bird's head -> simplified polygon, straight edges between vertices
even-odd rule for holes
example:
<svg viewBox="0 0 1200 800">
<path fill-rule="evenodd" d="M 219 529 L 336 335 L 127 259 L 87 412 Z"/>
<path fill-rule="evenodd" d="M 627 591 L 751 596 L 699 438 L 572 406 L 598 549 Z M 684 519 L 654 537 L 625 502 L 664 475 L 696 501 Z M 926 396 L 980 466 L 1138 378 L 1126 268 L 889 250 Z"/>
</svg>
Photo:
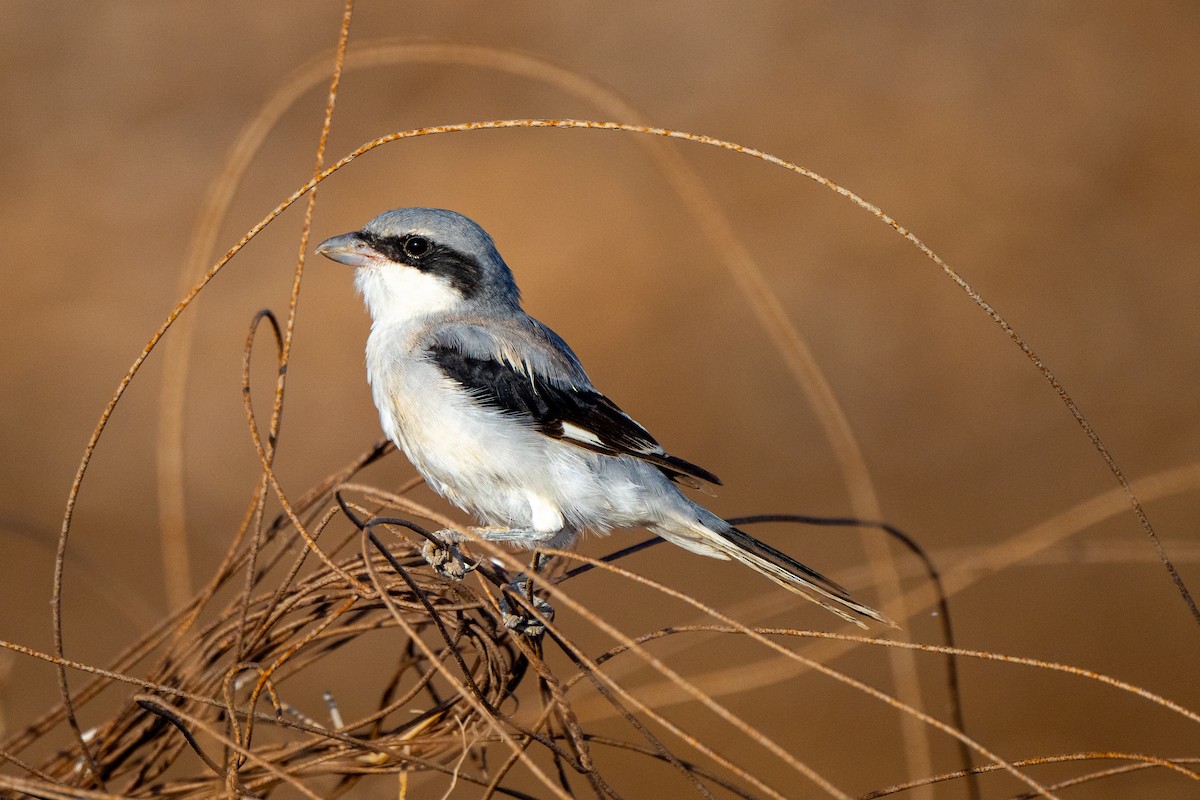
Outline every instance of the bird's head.
<svg viewBox="0 0 1200 800">
<path fill-rule="evenodd" d="M 423 208 L 405 208 L 385 212 L 367 223 L 361 230 L 329 238 L 316 247 L 316 252 L 334 261 L 356 267 L 356 284 L 374 321 L 401 321 L 442 312 L 474 308 L 500 310 L 519 308 L 519 291 L 509 269 L 496 249 L 491 237 L 471 219 L 450 210 Z"/>
</svg>

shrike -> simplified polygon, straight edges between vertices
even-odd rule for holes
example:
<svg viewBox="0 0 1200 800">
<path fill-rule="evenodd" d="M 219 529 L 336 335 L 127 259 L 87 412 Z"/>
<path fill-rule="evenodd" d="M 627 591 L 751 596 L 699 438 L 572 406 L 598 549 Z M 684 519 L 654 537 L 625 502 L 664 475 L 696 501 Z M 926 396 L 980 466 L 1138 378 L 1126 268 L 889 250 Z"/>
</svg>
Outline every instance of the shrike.
<svg viewBox="0 0 1200 800">
<path fill-rule="evenodd" d="M 677 487 L 721 483 L 714 474 L 669 453 L 642 427 L 594 387 L 571 349 L 556 333 L 521 310 L 519 288 L 489 235 L 473 221 L 451 210 L 410 208 L 384 212 L 358 231 L 329 238 L 315 251 L 337 262 L 356 267 L 356 285 L 373 320 L 366 348 L 367 375 L 384 432 L 404 453 L 434 490 L 487 525 L 474 531 L 483 538 L 526 546 L 569 547 L 582 532 L 642 527 L 679 546 L 707 557 L 738 560 L 788 589 L 865 628 L 856 615 L 886 621 L 877 611 L 852 599 L 845 589 L 785 554 L 757 540 L 690 500 Z"/>
</svg>

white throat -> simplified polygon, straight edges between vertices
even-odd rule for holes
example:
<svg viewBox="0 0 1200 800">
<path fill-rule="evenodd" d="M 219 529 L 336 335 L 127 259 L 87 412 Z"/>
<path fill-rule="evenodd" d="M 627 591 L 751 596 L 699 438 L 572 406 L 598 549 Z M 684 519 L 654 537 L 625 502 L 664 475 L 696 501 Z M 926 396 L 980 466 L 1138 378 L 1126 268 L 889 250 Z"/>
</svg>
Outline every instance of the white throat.
<svg viewBox="0 0 1200 800">
<path fill-rule="evenodd" d="M 362 266 L 356 270 L 355 283 L 375 324 L 399 323 L 442 312 L 461 304 L 464 299 L 461 294 L 443 279 L 406 266 L 391 264 Z"/>
</svg>

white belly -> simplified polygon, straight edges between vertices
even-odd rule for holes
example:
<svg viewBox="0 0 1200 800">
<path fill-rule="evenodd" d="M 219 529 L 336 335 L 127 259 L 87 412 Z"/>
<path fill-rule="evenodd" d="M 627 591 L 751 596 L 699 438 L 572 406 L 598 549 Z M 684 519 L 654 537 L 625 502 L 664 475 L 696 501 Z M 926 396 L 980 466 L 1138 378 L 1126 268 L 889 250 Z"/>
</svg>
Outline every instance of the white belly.
<svg viewBox="0 0 1200 800">
<path fill-rule="evenodd" d="M 410 354 L 412 342 L 404 341 L 400 332 L 373 331 L 367 347 L 368 376 L 385 434 L 397 444 L 429 484 L 451 502 L 490 525 L 546 531 L 604 531 L 610 528 L 643 526 L 661 519 L 662 510 L 684 499 L 655 467 L 629 458 L 612 459 L 542 435 L 530 423 L 479 404 L 433 364 L 415 356 L 396 358 L 395 353 Z"/>
</svg>

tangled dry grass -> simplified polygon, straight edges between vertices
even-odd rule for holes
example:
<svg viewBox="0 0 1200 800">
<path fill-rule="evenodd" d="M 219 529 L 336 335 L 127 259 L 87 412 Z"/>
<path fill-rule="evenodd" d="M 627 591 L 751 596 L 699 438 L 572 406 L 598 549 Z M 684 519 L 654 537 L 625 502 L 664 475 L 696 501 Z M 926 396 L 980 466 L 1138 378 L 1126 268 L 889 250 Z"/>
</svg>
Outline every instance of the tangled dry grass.
<svg viewBox="0 0 1200 800">
<path fill-rule="evenodd" d="M 1169 759 L 1135 753 L 1079 753 L 1008 763 L 959 731 L 777 641 L 797 637 L 909 647 L 952 658 L 975 657 L 1072 674 L 1128 692 L 1200 724 L 1199 715 L 1135 686 L 1069 666 L 952 648 L 798 630 L 749 628 L 693 600 L 717 624 L 669 626 L 631 638 L 607 625 L 602 616 L 576 604 L 565 590 L 571 580 L 597 567 L 610 571 L 609 579 L 651 583 L 612 563 L 653 541 L 621 550 L 602 562 L 560 552 L 523 595 L 512 587 L 522 562 L 482 541 L 466 545 L 476 569 L 460 582 L 435 573 L 420 554 L 424 530 L 414 519 L 449 522 L 436 511 L 405 498 L 410 485 L 394 493 L 355 482 L 357 473 L 392 450 L 382 441 L 314 487 L 267 524 L 262 524 L 263 495 L 256 491 L 219 571 L 184 607 L 131 646 L 107 670 L 61 661 L 94 677 L 63 704 L 5 743 L 2 753 L 28 775 L 0 777 L 0 786 L 20 794 L 49 798 L 406 796 L 621 797 L 623 778 L 642 760 L 674 775 L 679 789 L 705 797 L 785 797 L 823 788 L 830 796 L 849 796 L 730 712 L 647 649 L 655 641 L 702 631 L 737 640 L 755 639 L 792 661 L 827 674 L 955 737 L 992 762 L 865 794 L 880 798 L 927 783 L 960 781 L 1005 768 L 1032 785 L 1028 797 L 1056 795 L 1033 778 L 1026 768 L 1065 761 L 1122 760 L 1123 766 L 1077 776 L 1063 786 L 1156 765 L 1200 781 L 1193 759 Z M 771 787 L 752 768 L 724 757 L 720 743 L 686 731 L 605 673 L 608 661 L 632 655 L 650 660 L 667 680 L 733 722 L 810 782 L 805 789 Z M 55 738 L 74 711 L 115 691 L 123 697 L 114 715 L 34 766 L 19 755 Z M 532 598 L 535 592 L 611 634 L 618 643 L 600 654 L 589 653 Z M 573 710 L 584 686 L 592 690 L 626 722 L 629 739 L 591 730 Z M 375 700 L 345 720 L 334 685 Z M 532 620 L 545 632 L 520 630 Z M 420 790 L 407 788 L 420 775 Z"/>
<path fill-rule="evenodd" d="M 686 733 L 605 676 L 602 663 L 659 638 L 689 632 L 683 627 L 658 630 L 591 657 L 534 600 L 534 590 L 575 605 L 558 587 L 606 561 L 589 561 L 569 571 L 544 569 L 525 596 L 512 589 L 520 563 L 487 543 L 467 582 L 449 579 L 432 571 L 420 553 L 424 530 L 410 520 L 380 515 L 397 512 L 445 524 L 449 520 L 403 496 L 352 482 L 357 473 L 393 448 L 383 441 L 312 489 L 266 526 L 262 525 L 263 495 L 257 492 L 219 570 L 185 607 L 126 650 L 110 670 L 58 662 L 96 675 L 91 682 L 6 744 L 3 754 L 34 777 L 0 779 L 7 788 L 43 797 L 263 797 L 287 789 L 309 798 L 377 791 L 382 775 L 399 782 L 402 797 L 411 773 L 443 774 L 450 792 L 457 784 L 477 786 L 483 796 L 574 796 L 580 781 L 600 796 L 622 796 L 593 753 L 597 746 L 669 765 L 703 797 L 718 787 L 736 796 L 781 795 L 720 754 L 718 747 Z M 131 693 L 114 716 L 34 768 L 18 757 L 107 689 L 123 687 Z M 357 719 L 343 721 L 335 693 L 325 692 L 329 718 L 321 723 L 284 700 L 297 684 L 344 683 L 348 673 L 358 693 L 377 698 L 376 705 Z M 643 737 L 640 742 L 596 734 L 579 724 L 568 693 L 582 680 L 592 687 Z M 684 760 L 652 728 L 663 725 L 712 763 Z M 565 658 L 572 675 L 550 666 L 546 645 Z M 664 674 L 689 691 L 704 694 L 664 666 Z M 612 561 L 651 544 L 653 540 L 614 553 Z M 603 627 L 603 619 L 576 605 L 573 609 Z M 735 624 L 724 633 L 763 635 Z"/>
<path fill-rule="evenodd" d="M 1197 606 L 1160 545 L 1141 504 L 1091 425 L 1032 349 L 969 285 L 916 237 L 872 204 L 803 167 L 734 143 L 640 124 L 567 120 L 503 120 L 428 128 L 381 136 L 325 169 L 325 145 L 347 51 L 352 6 L 347 3 L 313 179 L 273 210 L 195 284 L 139 356 L 102 416 L 71 493 L 58 556 L 55 654 L 43 654 L 9 642 L 4 646 L 58 667 L 63 702 L 1 744 L 0 788 L 11 794 L 48 798 L 429 796 L 622 797 L 630 774 L 660 769 L 667 784 L 702 797 L 852 796 L 787 748 L 778 744 L 652 650 L 652 643 L 704 631 L 737 648 L 753 642 L 792 667 L 816 671 L 897 711 L 904 725 L 898 741 L 924 778 L 862 794 L 875 798 L 945 784 L 970 797 L 982 796 L 980 775 L 1005 770 L 1028 788 L 1025 796 L 1053 797 L 1064 787 L 1157 767 L 1200 782 L 1196 758 L 1101 750 L 1009 760 L 968 735 L 957 703 L 945 720 L 920 709 L 916 656 L 946 659 L 950 698 L 959 699 L 954 666 L 966 657 L 1091 680 L 1198 725 L 1200 715 L 1148 690 L 1074 666 L 956 648 L 940 576 L 915 542 L 887 528 L 924 562 L 924 576 L 938 591 L 945 643 L 929 644 L 799 630 L 752 628 L 682 593 L 620 568 L 619 559 L 652 541 L 599 560 L 552 552 L 550 566 L 537 572 L 506 551 L 475 541 L 466 548 L 474 570 L 460 582 L 437 574 L 421 557 L 425 523 L 454 528 L 456 521 L 408 497 L 413 484 L 394 491 L 359 482 L 360 473 L 392 450 L 380 442 L 293 500 L 274 473 L 297 300 L 318 184 L 353 159 L 385 144 L 419 136 L 503 128 L 587 128 L 633 134 L 653 148 L 663 137 L 687 140 L 756 157 L 820 183 L 871 213 L 924 253 L 1022 349 L 1070 410 L 1120 484 L 1103 513 L 1131 505 L 1193 615 Z M 246 420 L 263 469 L 219 567 L 201 588 L 172 598 L 175 611 L 103 669 L 64 658 L 61 626 L 62 570 L 74 507 L 89 461 L 124 390 L 176 319 L 186 348 L 185 308 L 246 243 L 300 198 L 308 200 L 294 288 L 284 321 L 265 311 L 252 320 L 242 362 Z M 851 429 L 780 303 L 699 182 L 666 150 L 654 149 L 659 165 L 708 232 L 829 432 L 861 519 L 880 517 Z M 693 731 L 662 714 L 653 698 L 630 690 L 606 671 L 611 661 L 640 658 L 673 690 L 695 701 L 790 769 L 796 784 L 780 788 L 763 779 L 753 764 L 728 756 L 719 737 Z M 617 585 L 642 587 L 693 608 L 707 620 L 627 634 L 572 597 L 571 581 L 596 568 Z M 589 81 L 517 55 L 459 47 L 389 45 L 366 48 L 357 57 L 368 64 L 446 58 L 531 74 L 590 100 L 616 118 L 636 120 L 638 115 Z M 192 251 L 203 262 L 228 198 L 263 134 L 312 77 L 311 67 L 249 129 L 212 195 Z M 865 646 L 888 649 L 896 689 L 890 694 L 829 666 L 837 647 Z M 903 620 L 913 598 L 901 590 L 896 553 L 876 529 L 871 538 L 873 575 L 892 617 Z M 277 376 L 270 419 L 264 430 L 256 416 L 250 365 L 265 322 L 272 336 Z M 937 774 L 924 744 L 931 731 L 958 740 L 963 769 Z M 188 586 L 181 511 L 164 523 L 164 545 L 179 573 L 172 586 Z M 585 693 L 620 721 L 623 737 L 583 719 L 576 708 Z M 1120 761 L 1051 782 L 1038 776 L 1036 766 Z M 583 643 L 579 630 L 547 613 L 539 598 L 608 638 L 599 649 Z M 165 418 L 182 426 L 180 375 L 174 374 L 163 395 Z M 77 712 L 86 706 L 112 709 L 97 726 L 81 727 Z M 830 646 L 822 657 L 789 645 L 814 640 Z M 1163 480 L 1162 491 L 1195 483 L 1192 473 Z M 70 686 L 67 670 L 90 675 L 85 686 Z M 525 571 L 535 577 L 517 591 L 513 581 Z M 175 356 L 172 367 L 186 370 L 186 358 Z"/>
</svg>

